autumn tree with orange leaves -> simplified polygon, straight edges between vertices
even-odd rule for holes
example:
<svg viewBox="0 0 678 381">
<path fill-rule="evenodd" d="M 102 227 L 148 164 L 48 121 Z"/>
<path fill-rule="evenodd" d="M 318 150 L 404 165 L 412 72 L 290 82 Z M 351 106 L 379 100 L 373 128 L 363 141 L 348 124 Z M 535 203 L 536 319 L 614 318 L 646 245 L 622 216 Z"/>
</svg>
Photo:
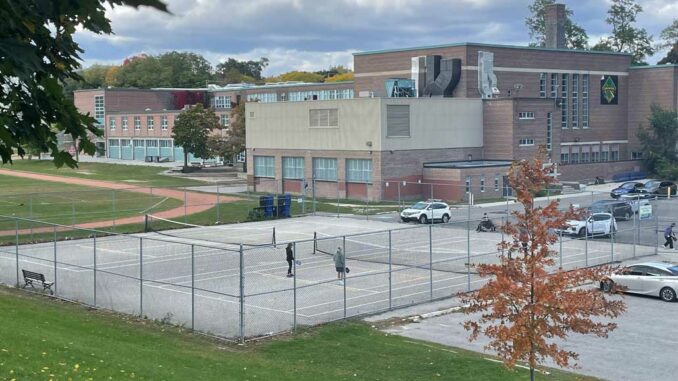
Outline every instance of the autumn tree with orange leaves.
<svg viewBox="0 0 678 381">
<path fill-rule="evenodd" d="M 531 380 L 537 367 L 550 357 L 560 367 L 572 366 L 570 361 L 578 359 L 578 355 L 559 346 L 556 341 L 566 339 L 571 333 L 588 334 L 604 337 L 617 327 L 615 323 L 601 321 L 601 318 L 615 319 L 627 309 L 623 301 L 612 298 L 593 288 L 581 286 L 591 282 L 596 284 L 611 270 L 605 267 L 587 268 L 565 271 L 556 267 L 557 253 L 549 248 L 559 239 L 553 230 L 566 226 L 566 221 L 578 217 L 579 213 L 571 207 L 565 212 L 558 210 L 559 201 L 552 201 L 543 207 L 536 207 L 533 202 L 535 194 L 556 181 L 549 174 L 550 169 L 542 165 L 546 153 L 542 152 L 532 161 L 524 160 L 513 164 L 509 172 L 509 182 L 517 194 L 517 201 L 522 204 L 524 210 L 512 212 L 515 222 L 508 223 L 502 228 L 512 241 L 503 240 L 498 246 L 502 253 L 499 264 L 480 264 L 475 266 L 480 277 L 490 278 L 482 288 L 462 296 L 465 313 L 480 316 L 464 323 L 464 328 L 470 331 L 470 341 L 476 340 L 481 333 L 491 340 L 486 349 L 495 351 L 510 369 L 520 360 L 529 364 Z"/>
</svg>

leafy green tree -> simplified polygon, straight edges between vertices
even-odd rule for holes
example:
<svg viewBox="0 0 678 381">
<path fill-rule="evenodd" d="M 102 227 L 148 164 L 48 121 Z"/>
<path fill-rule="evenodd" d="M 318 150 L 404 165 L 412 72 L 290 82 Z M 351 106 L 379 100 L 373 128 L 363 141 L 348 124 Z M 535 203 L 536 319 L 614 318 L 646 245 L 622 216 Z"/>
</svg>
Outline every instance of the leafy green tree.
<svg viewBox="0 0 678 381">
<path fill-rule="evenodd" d="M 179 114 L 174 124 L 172 136 L 176 145 L 183 147 L 184 155 L 184 172 L 188 171 L 188 157 L 189 153 L 201 159 L 209 159 L 211 155 L 208 146 L 208 138 L 213 131 L 221 128 L 218 117 L 211 108 L 204 108 L 200 103 Z"/>
<path fill-rule="evenodd" d="M 676 42 L 666 56 L 659 61 L 658 64 L 678 64 L 678 42 Z"/>
<path fill-rule="evenodd" d="M 530 38 L 534 41 L 529 45 L 542 47 L 545 46 L 545 31 L 546 27 L 545 18 L 545 8 L 549 5 L 556 3 L 556 0 L 535 0 L 532 4 L 528 6 L 531 15 L 525 19 L 525 23 L 528 28 Z M 573 12 L 571 9 L 566 8 L 565 33 L 568 48 L 573 49 L 588 49 L 588 36 L 585 30 L 580 26 L 574 23 L 571 19 Z"/>
<path fill-rule="evenodd" d="M 662 107 L 656 104 L 651 105 L 651 113 L 648 119 L 649 124 L 649 128 L 643 128 L 639 129 L 637 135 L 643 147 L 643 157 L 649 171 L 659 176 L 674 179 L 678 179 L 678 160 L 676 146 L 678 143 L 678 112 L 662 108 Z"/>
<path fill-rule="evenodd" d="M 661 42 L 658 45 L 658 49 L 664 49 L 672 47 L 678 44 L 678 18 L 673 20 L 672 24 L 663 29 L 660 35 Z"/>
<path fill-rule="evenodd" d="M 235 155 L 245 151 L 246 135 L 246 120 L 245 116 L 246 106 L 246 102 L 242 101 L 231 110 L 231 121 L 228 132 L 227 143 L 229 147 L 228 151 Z M 247 171 L 247 163 L 245 160 L 243 171 Z"/>
<path fill-rule="evenodd" d="M 330 69 L 317 71 L 314 73 L 322 75 L 324 78 L 328 78 L 342 74 L 351 73 L 353 71 L 347 68 L 342 65 L 338 65 L 336 66 L 332 66 L 329 68 Z"/>
<path fill-rule="evenodd" d="M 354 73 L 352 72 L 349 72 L 345 73 L 337 74 L 335 75 L 327 78 L 326 77 L 325 82 L 331 83 L 329 82 L 353 81 L 354 79 Z"/>
<path fill-rule="evenodd" d="M 642 7 L 633 0 L 611 0 L 612 3 L 607 13 L 606 23 L 612 26 L 612 34 L 608 37 L 601 39 L 591 50 L 622 52 L 633 54 L 633 63 L 637 65 L 641 65 L 645 64 L 645 56 L 654 54 L 653 41 L 652 37 L 644 28 L 640 28 L 635 26 L 637 15 L 643 11 Z"/>
<path fill-rule="evenodd" d="M 3 163 L 11 162 L 11 156 L 15 150 L 22 157 L 26 152 L 25 147 L 34 147 L 41 152 L 50 152 L 56 166 L 76 166 L 76 162 L 69 153 L 61 150 L 57 143 L 57 133 L 64 133 L 79 141 L 81 150 L 90 154 L 94 154 L 95 146 L 89 139 L 88 133 L 100 135 L 100 131 L 95 126 L 95 118 L 80 114 L 69 98 L 64 94 L 63 83 L 69 79 L 78 80 L 82 78 L 78 73 L 81 49 L 72 36 L 78 28 L 98 34 L 112 34 L 109 20 L 105 16 L 106 4 L 113 6 L 125 5 L 134 7 L 147 6 L 166 11 L 166 5 L 158 0 L 82 0 L 76 1 L 56 0 L 52 1 L 34 0 L 13 1 L 9 0 L 0 0 L 0 80 L 0 152 L 0 157 Z"/>
<path fill-rule="evenodd" d="M 314 82 L 323 82 L 324 78 L 321 74 L 311 72 L 301 71 L 289 71 L 291 72 L 283 73 L 276 77 L 269 79 L 269 82 L 286 82 L 291 81 Z"/>
<path fill-rule="evenodd" d="M 262 80 L 262 72 L 268 65 L 270 59 L 263 57 L 256 61 L 251 60 L 247 61 L 239 61 L 232 58 L 229 58 L 224 62 L 218 64 L 215 69 L 215 78 L 222 81 L 226 81 L 228 83 L 236 83 L 241 81 L 231 81 L 238 78 L 236 73 L 240 74 L 242 79 L 248 79 L 250 78 L 256 81 Z"/>
<path fill-rule="evenodd" d="M 141 88 L 162 87 L 204 87 L 211 78 L 212 74 L 211 64 L 203 57 L 197 53 L 173 51 L 155 56 L 144 56 L 131 59 L 119 69 L 115 75 L 116 84 L 122 87 L 137 87 Z"/>
</svg>

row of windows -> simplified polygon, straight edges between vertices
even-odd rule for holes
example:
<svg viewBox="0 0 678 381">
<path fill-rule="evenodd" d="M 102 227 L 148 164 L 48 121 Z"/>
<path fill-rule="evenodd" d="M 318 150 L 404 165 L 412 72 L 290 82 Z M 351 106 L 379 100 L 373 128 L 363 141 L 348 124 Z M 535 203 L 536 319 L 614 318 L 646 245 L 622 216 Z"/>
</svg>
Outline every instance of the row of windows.
<svg viewBox="0 0 678 381">
<path fill-rule="evenodd" d="M 353 89 L 337 89 L 333 90 L 327 90 L 305 91 L 297 91 L 289 92 L 288 97 L 289 102 L 290 101 L 323 100 L 348 99 L 352 99 L 354 94 Z M 283 95 L 283 101 L 284 99 L 284 93 Z"/>
<path fill-rule="evenodd" d="M 146 127 L 148 131 L 153 131 L 155 125 L 153 116 L 146 116 Z M 120 118 L 121 122 L 121 128 L 123 132 L 128 130 L 128 116 L 124 116 Z M 141 129 L 141 116 L 134 116 L 134 129 L 138 131 Z M 168 130 L 168 116 L 161 116 L 161 130 Z M 109 131 L 116 131 L 116 117 L 109 117 Z"/>
<path fill-rule="evenodd" d="M 569 78 L 569 74 L 562 74 L 560 79 L 561 113 L 561 128 L 566 129 L 571 125 L 572 128 L 579 128 L 580 112 L 579 106 L 580 104 L 580 85 L 580 74 L 572 74 L 571 79 L 571 87 L 568 82 Z M 589 74 L 581 74 L 581 128 L 589 128 L 589 85 L 590 81 Z M 558 74 L 552 73 L 550 77 L 550 97 L 556 99 L 558 92 Z M 546 85 L 547 73 L 541 73 L 539 79 L 539 96 L 546 99 Z M 568 100 L 571 94 L 571 111 L 568 107 Z"/>
<path fill-rule="evenodd" d="M 160 140 L 154 139 L 142 140 L 144 139 L 109 139 L 108 143 L 109 147 L 132 147 L 143 148 L 141 147 L 155 148 L 159 147 L 164 148 L 169 148 L 173 146 L 173 140 L 169 139 Z"/>
<path fill-rule="evenodd" d="M 357 183 L 371 183 L 372 171 L 372 159 L 346 159 L 346 181 Z M 313 177 L 319 181 L 338 181 L 337 168 L 337 158 L 312 158 L 313 172 Z M 299 180 L 304 179 L 304 169 L 305 161 L 303 157 L 282 157 L 282 165 L 283 179 L 294 179 Z M 272 156 L 254 156 L 254 176 L 275 178 L 275 158 Z"/>
<path fill-rule="evenodd" d="M 212 107 L 216 108 L 217 109 L 230 109 L 231 107 L 231 100 L 230 96 L 215 96 L 212 100 Z"/>
<path fill-rule="evenodd" d="M 338 109 L 334 108 L 335 109 L 313 109 L 309 110 L 309 126 L 318 128 L 323 127 L 338 127 Z"/>
<path fill-rule="evenodd" d="M 95 119 L 97 119 L 98 123 L 103 124 L 105 115 L 104 98 L 104 96 L 95 96 L 94 99 L 94 103 Z"/>
<path fill-rule="evenodd" d="M 272 93 L 252 93 L 247 95 L 247 101 L 254 101 L 262 103 L 273 103 L 278 101 L 278 94 L 274 92 Z"/>
<path fill-rule="evenodd" d="M 523 139 L 519 139 L 519 145 L 522 146 L 533 146 L 534 144 L 534 139 L 530 138 L 521 138 Z"/>
<path fill-rule="evenodd" d="M 534 112 L 519 112 L 518 115 L 519 119 L 523 119 L 521 120 L 528 119 L 534 119 L 535 117 L 535 116 Z"/>
<path fill-rule="evenodd" d="M 560 160 L 561 164 L 573 164 L 595 162 L 601 162 L 616 161 L 620 160 L 619 147 L 618 143 L 613 145 L 591 146 L 583 146 L 561 147 L 561 156 Z"/>
<path fill-rule="evenodd" d="M 472 191 L 472 176 L 466 176 L 465 181 L 465 192 L 468 193 Z M 481 175 L 479 179 L 479 188 L 480 192 L 485 192 L 486 188 L 486 180 L 485 175 Z M 497 192 L 500 190 L 500 181 L 501 175 L 497 174 L 494 177 L 494 191 Z"/>
</svg>

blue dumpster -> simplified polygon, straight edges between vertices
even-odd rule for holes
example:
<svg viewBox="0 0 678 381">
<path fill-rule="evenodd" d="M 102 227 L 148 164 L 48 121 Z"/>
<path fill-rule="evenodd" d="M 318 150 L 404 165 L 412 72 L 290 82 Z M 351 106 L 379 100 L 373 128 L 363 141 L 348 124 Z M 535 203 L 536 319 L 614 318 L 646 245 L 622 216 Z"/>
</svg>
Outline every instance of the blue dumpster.
<svg viewBox="0 0 678 381">
<path fill-rule="evenodd" d="M 275 217 L 274 196 L 272 195 L 267 195 L 265 196 L 260 196 L 260 208 L 262 208 L 264 215 L 264 217 Z"/>
<path fill-rule="evenodd" d="M 287 218 L 291 216 L 291 194 L 284 194 L 282 195 L 278 195 L 277 202 L 277 206 L 278 216 Z"/>
</svg>

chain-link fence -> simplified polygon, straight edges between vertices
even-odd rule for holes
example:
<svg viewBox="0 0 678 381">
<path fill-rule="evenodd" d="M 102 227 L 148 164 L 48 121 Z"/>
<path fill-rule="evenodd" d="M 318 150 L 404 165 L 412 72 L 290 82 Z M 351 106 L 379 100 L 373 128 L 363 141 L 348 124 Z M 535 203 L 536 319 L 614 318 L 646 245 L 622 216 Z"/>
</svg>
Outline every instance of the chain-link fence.
<svg viewBox="0 0 678 381">
<path fill-rule="evenodd" d="M 0 236 L 0 282 L 22 287 L 26 284 L 23 270 L 41 274 L 50 282 L 55 296 L 93 306 L 145 317 L 240 341 L 296 330 L 300 327 L 374 313 L 444 298 L 480 287 L 485 281 L 474 271 L 473 264 L 498 262 L 502 254 L 496 245 L 507 237 L 500 231 L 477 231 L 485 212 L 498 228 L 505 223 L 520 206 L 508 200 L 489 210 L 468 205 L 456 209 L 451 222 L 422 225 L 401 225 L 397 228 L 353 234 L 328 235 L 320 232 L 305 239 L 271 241 L 269 233 L 262 234 L 260 245 L 209 242 L 203 237 L 217 234 L 209 227 L 195 230 L 195 236 L 161 237 L 150 234 L 127 234 L 48 223 L 14 216 L 0 216 L 4 232 Z M 617 220 L 598 221 L 590 218 L 571 223 L 567 229 L 555 233 L 560 237 L 552 248 L 557 254 L 555 268 L 570 269 L 616 262 L 656 254 L 662 240 L 662 231 L 675 215 L 676 202 L 671 199 L 638 200 L 630 216 L 620 211 Z M 268 231 L 269 227 L 241 226 L 236 231 L 244 239 Z M 337 250 L 342 253 L 347 272 L 338 271 Z M 295 257 L 291 264 L 285 260 L 288 243 Z"/>
</svg>

